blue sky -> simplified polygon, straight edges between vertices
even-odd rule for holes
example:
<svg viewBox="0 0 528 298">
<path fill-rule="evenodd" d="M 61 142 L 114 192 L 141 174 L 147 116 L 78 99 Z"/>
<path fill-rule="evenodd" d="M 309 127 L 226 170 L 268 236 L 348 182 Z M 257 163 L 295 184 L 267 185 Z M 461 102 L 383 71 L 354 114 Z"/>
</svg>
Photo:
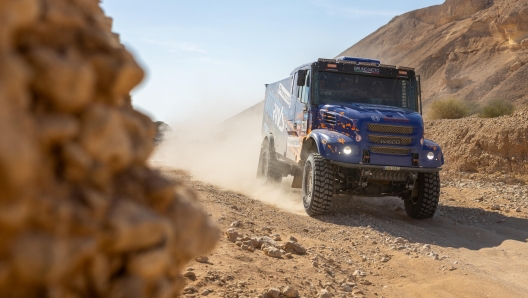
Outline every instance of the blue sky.
<svg viewBox="0 0 528 298">
<path fill-rule="evenodd" d="M 135 56 L 147 73 L 146 80 L 132 92 L 135 107 L 157 120 L 173 123 L 184 123 L 206 116 L 214 120 L 226 118 L 262 100 L 264 95 L 264 84 L 274 82 L 286 78 L 294 67 L 321 58 L 332 58 L 390 21 L 393 17 L 411 10 L 443 3 L 443 0 L 372 0 L 368 1 L 336 0 L 287 0 L 277 1 L 227 0 L 221 1 L 183 0 L 106 0 L 101 4 L 106 13 L 114 19 L 114 31 L 120 34 L 123 43 Z"/>
</svg>

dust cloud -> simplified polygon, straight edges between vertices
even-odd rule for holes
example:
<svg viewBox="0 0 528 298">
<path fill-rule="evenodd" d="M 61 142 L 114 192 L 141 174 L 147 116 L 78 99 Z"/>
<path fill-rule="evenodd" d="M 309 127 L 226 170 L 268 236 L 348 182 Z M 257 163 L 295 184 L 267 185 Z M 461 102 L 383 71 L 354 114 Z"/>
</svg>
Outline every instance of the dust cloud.
<svg viewBox="0 0 528 298">
<path fill-rule="evenodd" d="M 191 122 L 184 124 L 171 125 L 172 131 L 167 133 L 164 141 L 151 158 L 151 162 L 161 166 L 182 169 L 188 171 L 194 179 L 210 183 L 232 191 L 239 192 L 252 198 L 277 207 L 286 211 L 298 214 L 305 215 L 300 191 L 290 188 L 292 177 L 287 178 L 279 185 L 268 185 L 256 177 L 260 148 L 262 142 L 261 129 L 263 104 L 259 104 L 221 123 L 206 120 L 218 117 L 199 116 L 201 122 Z"/>
</svg>

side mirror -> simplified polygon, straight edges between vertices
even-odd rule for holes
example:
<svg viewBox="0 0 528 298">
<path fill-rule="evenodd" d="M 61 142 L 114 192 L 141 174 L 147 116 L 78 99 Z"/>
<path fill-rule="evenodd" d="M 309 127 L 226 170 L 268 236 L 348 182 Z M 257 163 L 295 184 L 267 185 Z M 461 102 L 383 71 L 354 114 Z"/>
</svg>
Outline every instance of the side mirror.
<svg viewBox="0 0 528 298">
<path fill-rule="evenodd" d="M 297 74 L 297 86 L 304 86 L 306 82 L 306 75 L 307 71 L 305 70 L 299 70 Z"/>
</svg>

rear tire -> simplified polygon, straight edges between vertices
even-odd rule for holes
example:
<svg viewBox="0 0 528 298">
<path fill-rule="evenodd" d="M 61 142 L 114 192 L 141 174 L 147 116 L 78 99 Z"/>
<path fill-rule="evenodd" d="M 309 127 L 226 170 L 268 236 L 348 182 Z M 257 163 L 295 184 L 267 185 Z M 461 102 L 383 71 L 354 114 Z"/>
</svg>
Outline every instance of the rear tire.
<svg viewBox="0 0 528 298">
<path fill-rule="evenodd" d="M 423 219 L 432 218 L 436 211 L 438 205 L 440 193 L 440 181 L 439 172 L 434 173 L 428 173 L 418 174 L 418 178 L 415 186 L 415 190 L 418 190 L 418 197 L 408 197 L 404 199 L 405 209 L 408 216 L 415 219 Z"/>
<path fill-rule="evenodd" d="M 308 215 L 312 216 L 325 214 L 328 212 L 333 194 L 334 176 L 333 167 L 330 162 L 322 157 L 317 153 L 311 153 L 308 157 L 304 167 L 302 183 L 303 197 L 303 205 Z"/>
<path fill-rule="evenodd" d="M 266 142 L 262 145 L 257 174 L 257 178 L 264 178 L 267 182 L 276 183 L 280 183 L 282 180 L 282 174 L 279 169 L 279 165 L 274 155 L 270 151 L 269 144 Z"/>
</svg>

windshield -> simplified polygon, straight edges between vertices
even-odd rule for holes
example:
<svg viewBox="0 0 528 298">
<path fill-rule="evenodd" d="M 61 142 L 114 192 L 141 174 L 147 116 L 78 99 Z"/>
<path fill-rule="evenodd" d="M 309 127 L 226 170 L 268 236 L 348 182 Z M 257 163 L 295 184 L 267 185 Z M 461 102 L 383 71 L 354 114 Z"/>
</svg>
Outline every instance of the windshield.
<svg viewBox="0 0 528 298">
<path fill-rule="evenodd" d="M 352 74 L 324 72 L 317 72 L 315 75 L 314 89 L 315 103 L 320 104 L 329 104 L 352 103 L 386 105 L 408 109 L 412 110 L 416 110 L 416 100 L 413 92 L 411 92 L 411 81 L 408 79 L 392 78 Z"/>
</svg>

